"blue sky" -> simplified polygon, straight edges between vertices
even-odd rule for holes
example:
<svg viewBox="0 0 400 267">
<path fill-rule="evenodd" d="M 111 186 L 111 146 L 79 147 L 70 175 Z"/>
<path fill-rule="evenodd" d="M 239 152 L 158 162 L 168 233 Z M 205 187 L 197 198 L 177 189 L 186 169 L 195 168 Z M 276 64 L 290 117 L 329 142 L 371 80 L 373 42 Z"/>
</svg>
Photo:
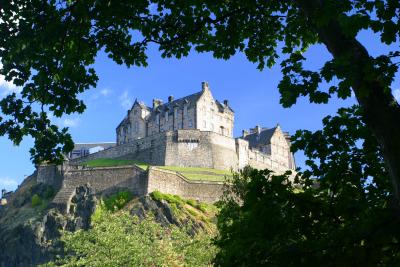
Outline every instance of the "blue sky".
<svg viewBox="0 0 400 267">
<path fill-rule="evenodd" d="M 267 127 L 272 127 L 279 123 L 284 130 L 293 133 L 298 129 L 304 129 L 315 130 L 321 128 L 321 119 L 329 114 L 333 114 L 339 107 L 348 106 L 355 103 L 355 98 L 343 100 L 332 98 L 328 104 L 324 105 L 310 104 L 307 98 L 300 98 L 297 104 L 288 109 L 283 108 L 279 103 L 279 94 L 277 86 L 281 78 L 279 65 L 262 71 L 256 70 L 256 65 L 249 63 L 243 54 L 238 54 L 227 61 L 214 59 L 210 53 L 201 54 L 191 53 L 187 58 L 179 59 L 162 59 L 156 47 L 152 46 L 149 50 L 149 66 L 145 68 L 136 67 L 128 69 L 124 66 L 115 64 L 103 54 L 99 54 L 95 67 L 100 79 L 96 88 L 91 89 L 80 96 L 87 103 L 87 110 L 82 114 L 75 114 L 55 121 L 59 126 L 68 126 L 75 142 L 92 142 L 115 141 L 115 128 L 125 115 L 127 110 L 136 98 L 151 106 L 152 98 L 161 98 L 165 101 L 170 94 L 178 98 L 201 90 L 201 81 L 207 81 L 215 98 L 219 100 L 228 99 L 235 112 L 235 136 L 239 136 L 242 130 L 259 125 Z M 23 179 L 25 175 L 29 175 L 34 171 L 34 167 L 30 161 L 29 149 L 33 143 L 30 138 L 26 138 L 19 147 L 14 146 L 6 137 L 0 137 L 0 188 L 14 190 Z M 322 46 L 314 46 L 304 55 L 308 58 L 307 67 L 314 69 L 321 67 L 330 56 L 326 49 Z M 382 46 L 370 32 L 362 32 L 358 37 L 374 56 L 389 51 L 390 47 Z M 7 83 L 0 76 L 0 97 L 10 92 L 18 89 Z M 400 89 L 399 77 L 396 77 L 392 87 L 396 95 L 400 98 Z M 298 166 L 304 166 L 304 156 L 300 153 L 295 155 Z"/>
</svg>

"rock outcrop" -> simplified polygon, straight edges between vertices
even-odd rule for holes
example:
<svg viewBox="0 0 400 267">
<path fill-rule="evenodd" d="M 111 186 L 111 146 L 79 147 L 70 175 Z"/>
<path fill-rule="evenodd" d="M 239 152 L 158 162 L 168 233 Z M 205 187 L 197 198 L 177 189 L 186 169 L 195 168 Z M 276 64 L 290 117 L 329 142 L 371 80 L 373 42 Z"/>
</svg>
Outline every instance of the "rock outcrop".
<svg viewBox="0 0 400 267">
<path fill-rule="evenodd" d="M 47 185 L 36 183 L 35 177 L 31 176 L 19 187 L 10 203 L 0 211 L 0 267 L 21 266 L 35 266 L 46 263 L 64 255 L 63 245 L 59 238 L 63 231 L 75 231 L 90 228 L 91 218 L 99 202 L 92 192 L 90 185 L 76 187 L 74 193 L 67 210 L 58 208 L 50 198 L 46 199 L 50 191 Z M 216 212 L 207 210 L 202 205 L 207 205 L 194 201 L 187 201 L 175 196 L 159 194 L 158 198 L 153 196 L 145 196 L 131 200 L 124 208 L 129 211 L 131 215 L 142 219 L 152 216 L 160 224 L 166 226 L 172 224 L 185 229 L 192 235 L 200 231 L 215 231 L 215 225 L 213 219 Z M 34 205 L 33 198 L 35 194 L 41 201 Z"/>
</svg>

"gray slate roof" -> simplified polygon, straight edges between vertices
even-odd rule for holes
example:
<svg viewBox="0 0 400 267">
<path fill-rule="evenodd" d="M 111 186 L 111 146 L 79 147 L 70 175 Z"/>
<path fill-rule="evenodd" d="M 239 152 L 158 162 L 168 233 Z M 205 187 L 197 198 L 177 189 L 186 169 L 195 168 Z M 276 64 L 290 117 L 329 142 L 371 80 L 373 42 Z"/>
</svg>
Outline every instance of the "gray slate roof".
<svg viewBox="0 0 400 267">
<path fill-rule="evenodd" d="M 149 110 L 151 113 L 149 119 L 149 120 L 153 120 L 157 113 L 158 112 L 163 113 L 167 111 L 172 114 L 174 107 L 183 107 L 185 103 L 187 104 L 189 109 L 195 106 L 197 102 L 202 95 L 204 91 L 201 91 L 196 93 L 165 103 L 161 104 L 157 107 L 154 109 L 145 105 L 144 103 L 137 100 L 136 99 L 132 107 L 133 108 L 137 103 L 141 108 Z M 218 107 L 222 112 L 225 106 L 223 104 L 216 100 Z M 126 116 L 120 123 L 117 127 L 118 128 L 122 125 L 128 122 L 128 120 Z M 232 108 L 229 105 L 228 107 L 231 112 L 234 112 Z"/>
<path fill-rule="evenodd" d="M 185 97 L 171 101 L 171 102 L 164 103 L 160 105 L 154 109 L 151 110 L 151 114 L 149 118 L 149 120 L 151 120 L 156 116 L 157 112 L 158 112 L 162 113 L 168 111 L 169 113 L 173 113 L 174 107 L 183 107 L 185 103 L 186 104 L 187 104 L 189 109 L 195 106 L 198 100 L 201 96 L 203 92 L 201 91 Z"/>
<path fill-rule="evenodd" d="M 260 145 L 270 144 L 271 140 L 272 137 L 277 127 L 273 127 L 275 128 L 263 128 L 260 133 L 261 134 L 255 133 L 253 133 L 248 135 L 243 138 L 248 141 L 250 147 L 256 147 Z"/>
</svg>

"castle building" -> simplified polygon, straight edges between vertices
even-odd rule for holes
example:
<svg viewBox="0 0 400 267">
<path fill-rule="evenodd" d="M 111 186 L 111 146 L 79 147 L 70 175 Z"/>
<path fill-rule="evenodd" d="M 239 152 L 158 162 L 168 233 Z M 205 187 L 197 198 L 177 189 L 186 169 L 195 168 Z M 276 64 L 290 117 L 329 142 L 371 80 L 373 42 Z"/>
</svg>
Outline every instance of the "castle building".
<svg viewBox="0 0 400 267">
<path fill-rule="evenodd" d="M 242 136 L 234 138 L 233 133 L 235 115 L 227 100 L 220 102 L 215 99 L 207 83 L 203 81 L 201 91 L 176 100 L 170 97 L 166 103 L 154 98 L 152 108 L 136 100 L 116 129 L 116 143 L 77 144 L 69 158 L 62 166 L 46 165 L 37 166 L 37 181 L 60 189 L 52 203 L 68 211 L 77 186 L 90 185 L 95 194 L 106 194 L 124 188 L 139 196 L 148 194 L 155 191 L 179 195 L 184 198 L 213 203 L 221 198 L 224 185 L 222 181 L 214 181 L 190 179 L 183 172 L 169 170 L 159 166 L 176 166 L 200 176 L 215 171 L 210 169 L 237 171 L 247 166 L 259 169 L 269 169 L 279 174 L 296 169 L 294 158 L 290 150 L 290 135 L 282 130 L 279 124 L 271 128 L 257 126 L 243 132 Z M 125 166 L 87 167 L 87 162 L 96 159 L 121 159 L 148 164 L 145 170 L 133 163 Z M 192 169 L 187 167 L 197 167 Z"/>
<path fill-rule="evenodd" d="M 110 148 L 115 146 L 117 144 L 114 142 L 102 142 L 98 143 L 76 143 L 74 144 L 74 148 L 68 155 L 68 159 L 73 159 L 82 157 Z"/>
<path fill-rule="evenodd" d="M 148 107 L 143 103 L 136 100 L 126 116 L 118 126 L 116 130 L 118 146 L 139 139 L 155 135 L 159 133 L 184 129 L 196 129 L 202 131 L 208 131 L 229 137 L 233 137 L 234 113 L 226 100 L 222 103 L 214 99 L 207 83 L 203 81 L 202 86 L 202 91 L 176 100 L 171 95 L 168 99 L 168 103 L 164 103 L 160 100 L 154 98 L 152 107 Z"/>
<path fill-rule="evenodd" d="M 99 158 L 120 158 L 138 160 L 156 166 L 169 166 L 198 167 L 228 170 L 232 169 L 237 170 L 249 165 L 255 168 L 263 169 L 268 168 L 277 172 L 283 172 L 289 169 L 293 170 L 296 168 L 293 155 L 290 151 L 290 139 L 288 133 L 282 131 L 279 125 L 272 128 L 264 128 L 257 126 L 249 131 L 243 131 L 243 135 L 237 138 L 233 138 L 234 120 L 235 115 L 227 100 L 221 102 L 215 99 L 207 83 L 203 81 L 201 91 L 176 100 L 171 95 L 165 104 L 160 100 L 154 98 L 152 107 L 148 107 L 143 103 L 136 100 L 116 129 L 116 146 L 92 154 L 86 155 L 81 160 L 77 157 L 76 162 Z"/>
</svg>

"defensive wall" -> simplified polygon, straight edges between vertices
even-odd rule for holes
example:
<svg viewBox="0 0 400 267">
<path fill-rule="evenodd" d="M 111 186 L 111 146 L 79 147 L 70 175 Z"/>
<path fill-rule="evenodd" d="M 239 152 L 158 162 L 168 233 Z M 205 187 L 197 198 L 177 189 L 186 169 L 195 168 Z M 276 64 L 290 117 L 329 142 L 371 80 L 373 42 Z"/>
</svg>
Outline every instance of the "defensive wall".
<svg viewBox="0 0 400 267">
<path fill-rule="evenodd" d="M 150 167 L 148 171 L 148 179 L 147 192 L 150 193 L 154 191 L 159 191 L 164 193 L 178 195 L 186 199 L 192 199 L 204 202 L 214 203 L 220 199 L 223 192 L 223 182 L 201 181 L 191 181 L 187 180 L 184 176 L 176 172 L 165 170 L 159 169 L 155 167 Z"/>
<path fill-rule="evenodd" d="M 157 166 L 169 166 L 200 167 L 227 170 L 232 169 L 237 170 L 249 165 L 256 168 L 262 169 L 269 168 L 279 172 L 287 169 L 287 166 L 278 161 L 274 161 L 270 156 L 259 151 L 250 149 L 248 141 L 238 138 L 236 139 L 213 132 L 209 131 L 191 130 L 177 130 L 157 134 L 120 145 L 79 158 L 70 161 L 71 164 L 82 164 L 87 161 L 100 158 L 109 158 L 130 159 L 145 162 Z"/>
<path fill-rule="evenodd" d="M 71 201 L 76 192 L 76 188 L 80 186 L 89 185 L 93 194 L 100 195 L 106 195 L 123 190 L 129 190 L 136 196 L 143 196 L 157 190 L 164 193 L 175 194 L 187 199 L 194 199 L 199 201 L 212 203 L 220 199 L 223 189 L 223 182 L 201 181 L 192 181 L 187 179 L 182 175 L 176 172 L 160 169 L 156 167 L 149 167 L 148 170 L 143 170 L 134 165 L 130 166 L 103 167 L 89 168 L 82 166 L 72 166 L 65 164 L 61 166 L 49 165 L 38 167 L 37 181 L 54 186 L 58 191 L 52 203 L 64 211 L 68 211 L 70 207 Z"/>
</svg>

